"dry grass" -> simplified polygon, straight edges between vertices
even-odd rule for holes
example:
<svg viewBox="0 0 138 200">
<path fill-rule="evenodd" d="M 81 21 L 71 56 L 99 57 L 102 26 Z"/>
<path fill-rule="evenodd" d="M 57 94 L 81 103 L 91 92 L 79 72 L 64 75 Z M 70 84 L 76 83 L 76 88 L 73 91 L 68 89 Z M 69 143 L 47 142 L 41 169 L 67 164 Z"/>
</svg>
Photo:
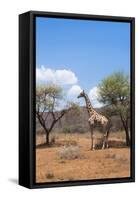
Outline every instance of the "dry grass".
<svg viewBox="0 0 138 200">
<path fill-rule="evenodd" d="M 54 176 L 53 172 L 49 171 L 46 173 L 46 178 L 49 179 L 55 178 L 54 177 Z"/>
<path fill-rule="evenodd" d="M 59 150 L 58 155 L 60 159 L 64 159 L 71 160 L 76 159 L 80 157 L 80 150 L 78 146 L 74 146 L 70 145 L 72 146 L 65 146 Z"/>
<path fill-rule="evenodd" d="M 112 178 L 129 177 L 130 175 L 130 149 L 123 146 L 124 144 L 124 132 L 116 135 L 112 134 L 109 139 L 109 143 L 113 145 L 117 145 L 118 144 L 117 148 L 114 146 L 110 146 L 110 148 L 105 150 L 100 150 L 90 151 L 90 134 L 77 134 L 67 135 L 63 134 L 55 135 L 55 140 L 53 146 L 49 147 L 36 148 L 36 182 L 49 182 L 71 180 L 79 180 L 108 178 Z M 37 137 L 37 145 L 40 145 L 40 143 L 44 143 L 44 138 L 42 135 Z M 101 136 L 98 132 L 94 143 L 99 143 Z"/>
</svg>

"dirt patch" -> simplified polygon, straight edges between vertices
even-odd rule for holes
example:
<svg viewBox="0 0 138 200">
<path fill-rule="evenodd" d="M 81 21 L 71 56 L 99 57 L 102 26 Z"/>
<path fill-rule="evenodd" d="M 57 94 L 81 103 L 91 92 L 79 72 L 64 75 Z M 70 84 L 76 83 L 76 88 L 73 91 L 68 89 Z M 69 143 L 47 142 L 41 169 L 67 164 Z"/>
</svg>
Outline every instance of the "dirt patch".
<svg viewBox="0 0 138 200">
<path fill-rule="evenodd" d="M 49 147 L 44 146 L 44 142 L 42 138 L 40 139 L 42 143 L 43 148 L 36 148 L 36 182 L 51 182 L 58 181 L 75 180 L 98 179 L 107 178 L 111 178 L 130 177 L 130 149 L 125 147 L 123 148 L 118 145 L 115 149 L 115 146 L 108 149 L 102 150 L 101 149 L 93 151 L 90 150 L 90 138 L 84 134 L 80 136 L 78 135 L 74 135 L 70 136 L 62 135 L 60 137 L 56 138 L 56 142 L 53 146 Z M 60 158 L 57 152 L 63 151 L 63 147 L 67 144 L 70 145 L 78 146 L 79 150 L 79 156 L 74 159 L 68 159 Z M 111 142 L 116 141 L 117 143 L 122 142 L 124 145 L 124 141 L 116 140 L 112 138 Z M 74 142 L 69 143 L 70 140 Z M 59 143 L 60 145 L 55 146 Z"/>
</svg>

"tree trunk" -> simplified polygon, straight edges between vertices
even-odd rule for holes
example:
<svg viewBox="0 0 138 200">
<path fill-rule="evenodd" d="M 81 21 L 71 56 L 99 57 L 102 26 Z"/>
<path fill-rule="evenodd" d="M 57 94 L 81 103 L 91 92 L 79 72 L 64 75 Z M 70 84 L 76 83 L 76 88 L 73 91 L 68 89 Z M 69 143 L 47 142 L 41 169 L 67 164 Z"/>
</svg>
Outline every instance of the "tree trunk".
<svg viewBox="0 0 138 200">
<path fill-rule="evenodd" d="M 42 114 L 37 113 L 37 117 L 39 121 L 45 132 L 46 136 L 46 144 L 49 145 L 50 144 L 49 137 L 50 133 L 57 122 L 63 117 L 66 112 L 67 111 L 62 111 L 60 116 L 57 118 L 55 117 L 54 112 L 51 113 L 53 117 L 53 120 L 49 129 L 46 127 L 45 123 L 46 119 L 42 119 L 44 118 L 40 115 Z"/>
<path fill-rule="evenodd" d="M 130 146 L 130 142 L 129 131 L 127 126 L 125 126 L 125 130 L 126 138 L 126 145 L 129 146 Z"/>
<path fill-rule="evenodd" d="M 49 133 L 48 130 L 44 127 L 43 127 L 45 131 L 46 137 L 46 145 L 49 145 L 50 141 L 49 143 L 49 137 L 50 133 L 49 135 L 50 131 Z"/>
<path fill-rule="evenodd" d="M 46 132 L 46 144 L 49 145 L 49 132 Z"/>
<path fill-rule="evenodd" d="M 126 139 L 126 146 L 130 146 L 130 142 L 129 131 L 128 124 L 128 120 L 124 120 L 121 115 L 121 120 L 125 131 Z"/>
</svg>

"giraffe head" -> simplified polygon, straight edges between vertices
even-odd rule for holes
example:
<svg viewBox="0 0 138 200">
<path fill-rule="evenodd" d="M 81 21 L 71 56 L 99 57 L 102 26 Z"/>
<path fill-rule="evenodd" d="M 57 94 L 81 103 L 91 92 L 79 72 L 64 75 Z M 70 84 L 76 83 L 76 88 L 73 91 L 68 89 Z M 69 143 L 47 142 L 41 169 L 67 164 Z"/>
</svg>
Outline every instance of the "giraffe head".
<svg viewBox="0 0 138 200">
<path fill-rule="evenodd" d="M 85 95 L 84 89 L 82 92 L 81 90 L 81 92 L 78 96 L 77 98 L 84 97 Z"/>
</svg>

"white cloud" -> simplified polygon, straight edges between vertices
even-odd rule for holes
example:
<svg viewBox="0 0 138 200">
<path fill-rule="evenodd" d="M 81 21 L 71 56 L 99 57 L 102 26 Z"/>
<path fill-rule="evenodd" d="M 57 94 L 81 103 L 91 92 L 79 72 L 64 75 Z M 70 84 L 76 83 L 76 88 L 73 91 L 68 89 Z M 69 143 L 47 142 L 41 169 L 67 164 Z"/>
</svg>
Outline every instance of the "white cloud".
<svg viewBox="0 0 138 200">
<path fill-rule="evenodd" d="M 38 81 L 47 82 L 51 82 L 57 84 L 73 84 L 77 83 L 78 80 L 75 74 L 70 70 L 64 69 L 54 70 L 50 68 L 46 68 L 43 66 L 40 67 L 42 68 L 37 68 L 36 71 L 36 80 Z"/>
<path fill-rule="evenodd" d="M 69 90 L 68 92 L 68 96 L 72 96 L 77 97 L 79 95 L 82 90 L 80 86 L 78 85 L 73 85 Z"/>
<path fill-rule="evenodd" d="M 104 106 L 104 104 L 99 102 L 96 100 L 95 100 L 91 103 L 93 103 L 93 107 L 96 108 L 100 108 Z"/>
<path fill-rule="evenodd" d="M 97 87 L 93 87 L 89 92 L 89 98 L 92 100 L 97 100 L 99 95 L 98 94 L 98 88 Z"/>
<path fill-rule="evenodd" d="M 89 95 L 89 97 L 92 102 L 93 107 L 98 108 L 102 107 L 103 105 L 103 103 L 100 103 L 98 100 L 99 95 L 98 90 L 98 88 L 97 87 L 93 87 L 89 92 L 88 97 Z"/>
</svg>

